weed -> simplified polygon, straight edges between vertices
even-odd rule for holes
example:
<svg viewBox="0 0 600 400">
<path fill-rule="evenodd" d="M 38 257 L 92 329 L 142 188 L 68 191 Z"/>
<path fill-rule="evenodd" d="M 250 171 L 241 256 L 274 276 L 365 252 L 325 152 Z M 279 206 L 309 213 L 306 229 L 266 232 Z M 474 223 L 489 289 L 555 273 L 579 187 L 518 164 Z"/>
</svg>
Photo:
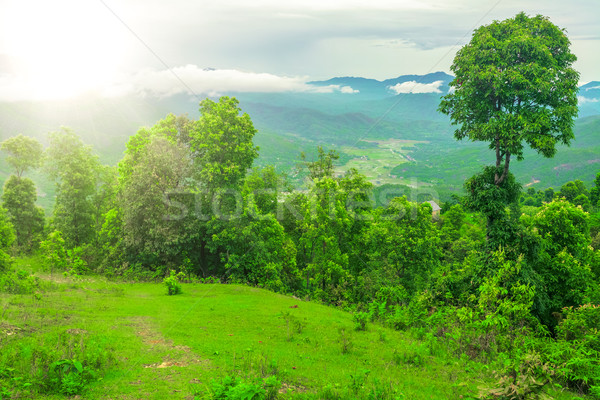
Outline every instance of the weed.
<svg viewBox="0 0 600 400">
<path fill-rule="evenodd" d="M 351 383 L 350 387 L 352 391 L 356 394 L 360 392 L 363 388 L 366 383 L 366 382 L 371 371 L 367 369 L 366 369 L 361 372 L 361 373 L 354 375 L 350 375 L 351 379 Z"/>
<path fill-rule="evenodd" d="M 338 342 L 340 343 L 341 347 L 341 352 L 342 354 L 346 354 L 350 352 L 353 346 L 350 336 L 346 329 L 347 328 L 339 328 L 338 333 L 339 331 L 339 337 Z"/>
<path fill-rule="evenodd" d="M 399 366 L 406 365 L 418 367 L 422 367 L 425 363 L 425 357 L 423 354 L 423 350 L 421 346 L 417 346 L 410 350 L 400 352 L 395 350 L 393 354 L 393 360 L 395 364 Z"/>
<path fill-rule="evenodd" d="M 299 320 L 288 311 L 281 311 L 280 317 L 285 320 L 286 326 L 286 341 L 292 341 L 293 339 L 294 332 L 300 334 L 302 333 L 305 327 L 305 323 Z"/>
<path fill-rule="evenodd" d="M 379 341 L 383 343 L 387 342 L 387 335 L 385 331 L 381 330 L 379 332 Z"/>
</svg>

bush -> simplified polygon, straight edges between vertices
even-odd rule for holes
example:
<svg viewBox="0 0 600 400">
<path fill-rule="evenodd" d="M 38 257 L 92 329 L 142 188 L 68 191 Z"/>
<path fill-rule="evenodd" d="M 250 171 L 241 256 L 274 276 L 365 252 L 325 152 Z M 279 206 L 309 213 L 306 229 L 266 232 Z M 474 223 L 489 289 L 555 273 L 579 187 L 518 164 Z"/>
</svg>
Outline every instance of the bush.
<svg viewBox="0 0 600 400">
<path fill-rule="evenodd" d="M 583 393 L 589 393 L 599 398 L 597 394 L 600 383 L 600 306 L 587 304 L 576 308 L 570 307 L 562 309 L 564 317 L 557 327 L 557 340 L 545 344 L 544 352 L 549 361 L 554 364 L 565 384 Z"/>
<path fill-rule="evenodd" d="M 170 295 L 175 295 L 180 294 L 182 293 L 182 289 L 180 284 L 179 283 L 177 276 L 174 270 L 170 270 L 170 276 L 164 279 L 163 282 L 166 285 L 167 289 L 167 294 Z"/>
<path fill-rule="evenodd" d="M 33 294 L 36 290 L 40 289 L 40 282 L 39 278 L 31 275 L 25 271 L 19 270 L 18 271 L 8 270 L 0 276 L 0 292 L 12 294 Z"/>
<path fill-rule="evenodd" d="M 61 394 L 70 396 L 83 393 L 89 384 L 101 378 L 103 374 L 115 364 L 115 359 L 111 348 L 107 346 L 107 339 L 98 337 L 89 337 L 87 332 L 70 330 L 56 335 L 46 335 L 35 337 L 22 336 L 18 337 L 12 336 L 3 344 L 0 356 L 0 398 L 37 398 L 36 394 Z M 11 393 L 9 397 L 6 393 Z"/>
<path fill-rule="evenodd" d="M 355 314 L 354 314 L 353 318 L 355 323 L 355 330 L 360 331 L 366 331 L 367 327 L 367 322 L 369 318 L 369 314 L 365 312 L 359 312 Z"/>
<path fill-rule="evenodd" d="M 274 375 L 265 379 L 256 379 L 253 381 L 246 381 L 236 377 L 228 376 L 219 381 L 212 380 L 211 399 L 218 400 L 276 400 L 281 384 Z"/>
</svg>

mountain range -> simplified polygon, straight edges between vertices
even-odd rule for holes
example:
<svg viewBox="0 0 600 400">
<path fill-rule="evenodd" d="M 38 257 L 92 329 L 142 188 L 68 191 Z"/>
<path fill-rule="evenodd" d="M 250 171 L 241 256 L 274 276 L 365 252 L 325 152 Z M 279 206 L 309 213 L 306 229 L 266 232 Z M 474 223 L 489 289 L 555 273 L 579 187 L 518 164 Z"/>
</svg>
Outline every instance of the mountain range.
<svg viewBox="0 0 600 400">
<path fill-rule="evenodd" d="M 422 75 L 407 75 L 382 81 L 358 77 L 338 77 L 323 81 L 308 82 L 306 91 L 271 93 L 222 93 L 239 98 L 241 109 L 249 114 L 258 132 L 254 141 L 261 147 L 257 165 L 273 164 L 281 171 L 292 173 L 302 151 L 311 156 L 319 145 L 340 152 L 338 173 L 355 167 L 376 184 L 432 186 L 444 193 L 460 191 L 464 180 L 485 165 L 492 163 L 493 157 L 486 144 L 455 140 L 449 118 L 436 111 L 441 97 L 448 93 L 452 76 L 441 72 Z M 126 140 L 142 126 L 150 126 L 169 113 L 186 114 L 191 118 L 198 118 L 198 97 L 181 94 L 162 98 L 145 95 L 132 95 L 114 98 L 83 97 L 75 100 L 36 102 L 0 102 L 0 141 L 20 133 L 38 138 L 44 142 L 47 133 L 67 125 L 94 147 L 103 162 L 115 165 L 122 156 Z M 579 92 L 580 113 L 575 125 L 576 138 L 570 147 L 561 147 L 553 159 L 545 159 L 531 151 L 526 152 L 524 161 L 512 164 L 517 179 L 524 185 L 532 185 L 538 188 L 559 187 L 568 180 L 581 179 L 589 184 L 600 169 L 600 82 L 594 81 L 581 86 Z M 40 172 L 33 175 L 40 188 L 43 203 L 50 204 L 53 190 Z M 0 179 L 4 179 L 10 171 L 2 160 L 0 166 Z"/>
</svg>

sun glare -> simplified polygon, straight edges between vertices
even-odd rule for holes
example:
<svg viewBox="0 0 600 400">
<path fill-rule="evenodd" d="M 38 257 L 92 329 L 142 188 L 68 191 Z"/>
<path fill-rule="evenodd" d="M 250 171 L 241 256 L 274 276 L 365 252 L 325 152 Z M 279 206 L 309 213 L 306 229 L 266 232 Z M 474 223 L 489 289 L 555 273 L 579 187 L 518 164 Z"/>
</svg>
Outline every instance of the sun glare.
<svg viewBox="0 0 600 400">
<path fill-rule="evenodd" d="M 19 79 L 33 97 L 39 99 L 62 99 L 72 97 L 87 91 L 100 90 L 110 83 L 118 67 L 123 55 L 122 27 L 118 23 L 107 11 L 100 2 L 59 0 L 50 2 L 44 1 L 14 1 L 7 5 L 3 17 L 3 26 L 4 50 L 10 58 Z"/>
</svg>

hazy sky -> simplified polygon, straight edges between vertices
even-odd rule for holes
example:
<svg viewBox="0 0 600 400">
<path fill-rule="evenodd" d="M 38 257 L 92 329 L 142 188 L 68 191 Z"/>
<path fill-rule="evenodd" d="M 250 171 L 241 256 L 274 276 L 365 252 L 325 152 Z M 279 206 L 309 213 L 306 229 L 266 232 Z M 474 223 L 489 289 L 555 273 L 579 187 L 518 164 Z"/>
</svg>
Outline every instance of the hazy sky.
<svg viewBox="0 0 600 400">
<path fill-rule="evenodd" d="M 316 1 L 274 0 L 229 1 L 153 0 L 0 0 L 0 100 L 36 98 L 68 97 L 86 90 L 95 90 L 114 95 L 134 91 L 147 91 L 165 94 L 188 90 L 210 93 L 225 89 L 256 91 L 307 90 L 305 81 L 340 76 L 360 76 L 379 79 L 391 78 L 404 74 L 423 74 L 436 71 L 449 71 L 455 52 L 470 39 L 473 29 L 481 25 L 511 17 L 520 11 L 548 16 L 553 23 L 566 30 L 572 42 L 572 49 L 579 59 L 575 66 L 581 72 L 581 81 L 600 80 L 600 25 L 597 21 L 600 14 L 600 0 L 456 0 L 452 1 L 430 0 L 320 0 Z"/>
</svg>

